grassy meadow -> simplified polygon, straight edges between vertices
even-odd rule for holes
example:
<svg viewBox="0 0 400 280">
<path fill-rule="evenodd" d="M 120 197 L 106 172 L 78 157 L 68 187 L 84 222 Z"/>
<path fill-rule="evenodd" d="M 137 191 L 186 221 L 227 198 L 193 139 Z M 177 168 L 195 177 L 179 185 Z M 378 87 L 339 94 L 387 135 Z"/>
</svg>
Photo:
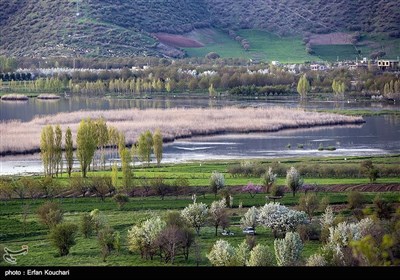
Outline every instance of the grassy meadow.
<svg viewBox="0 0 400 280">
<path fill-rule="evenodd" d="M 109 196 L 103 202 L 97 197 L 58 197 L 50 199 L 16 199 L 0 201 L 0 245 L 15 249 L 23 245 L 29 245 L 29 254 L 18 257 L 18 266 L 170 266 L 155 256 L 154 260 L 141 259 L 139 252 L 128 252 L 127 232 L 131 227 L 155 215 L 164 217 L 169 210 L 181 210 L 192 202 L 191 194 L 166 196 L 163 200 L 158 196 L 134 196 L 119 210 L 116 203 Z M 103 262 L 99 245 L 95 235 L 85 239 L 81 233 L 77 234 L 76 245 L 72 247 L 69 256 L 60 257 L 48 239 L 48 230 L 37 221 L 36 209 L 47 200 L 59 202 L 64 212 L 64 221 L 79 224 L 83 214 L 98 209 L 105 215 L 109 225 L 121 233 L 121 250 L 113 253 Z M 141 178 L 163 177 L 168 182 L 172 182 L 174 178 L 182 177 L 188 179 L 190 188 L 207 187 L 211 172 L 218 171 L 224 174 L 227 188 L 242 186 L 250 182 L 260 184 L 260 178 L 255 176 L 231 176 L 228 172 L 230 166 L 242 163 L 241 161 L 214 161 L 179 164 L 163 164 L 159 167 L 153 166 L 141 166 L 134 169 L 134 184 L 139 184 Z M 263 192 L 250 197 L 249 193 L 233 192 L 233 207 L 228 209 L 230 220 L 229 229 L 235 234 L 231 236 L 223 236 L 219 233 L 216 238 L 214 227 L 207 223 L 196 238 L 200 254 L 196 254 L 196 247 L 191 246 L 189 260 L 185 261 L 181 255 L 176 258 L 174 266 L 211 266 L 206 256 L 217 239 L 221 238 L 236 246 L 246 238 L 240 227 L 240 219 L 250 206 L 259 207 L 270 201 Z M 323 158 L 281 158 L 277 166 L 277 161 L 253 161 L 264 166 L 274 166 L 280 171 L 292 166 L 309 166 L 313 164 L 323 167 L 333 166 L 352 169 L 359 166 L 361 161 L 371 159 L 376 167 L 381 170 L 398 166 L 400 162 L 400 155 L 377 157 L 349 157 L 346 161 L 339 157 Z M 342 184 L 375 185 L 368 183 L 368 179 L 360 175 L 355 178 L 313 177 L 304 177 L 306 184 L 318 184 L 321 190 L 316 193 L 319 200 L 326 196 L 338 215 L 349 216 L 352 212 L 347 206 L 349 191 L 332 191 L 328 188 L 330 184 Z M 271 230 L 257 226 L 256 242 L 267 245 L 273 250 L 274 237 Z M 310 240 L 304 242 L 303 259 L 318 251 L 321 246 L 320 241 Z M 287 193 L 279 202 L 290 207 L 297 207 L 301 193 L 293 197 L 291 193 Z M 371 203 L 378 193 L 366 190 L 363 194 L 365 206 L 370 209 L 369 213 L 373 212 Z M 398 191 L 379 193 L 390 203 L 399 203 L 400 195 Z M 400 176 L 383 176 L 377 180 L 377 185 L 385 183 L 400 184 Z M 215 199 L 213 194 L 208 192 L 197 196 L 197 201 L 210 205 Z M 69 180 L 65 174 L 60 178 L 55 179 L 59 186 L 63 185 L 68 188 Z M 111 174 L 109 170 L 90 172 L 87 176 L 91 177 Z M 277 185 L 284 185 L 284 176 L 278 175 Z M 80 176 L 80 172 L 74 172 L 72 176 Z M 123 174 L 119 171 L 119 183 Z M 317 216 L 321 214 L 320 208 L 316 213 Z M 3 261 L 0 266 L 6 265 Z"/>
</svg>

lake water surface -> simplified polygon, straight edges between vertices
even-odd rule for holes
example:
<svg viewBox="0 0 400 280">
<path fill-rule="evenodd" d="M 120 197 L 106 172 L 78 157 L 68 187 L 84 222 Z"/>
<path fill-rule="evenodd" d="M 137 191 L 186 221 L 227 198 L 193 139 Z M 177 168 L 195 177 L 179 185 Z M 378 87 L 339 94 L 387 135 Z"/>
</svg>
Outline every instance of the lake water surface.
<svg viewBox="0 0 400 280">
<path fill-rule="evenodd" d="M 164 145 L 163 162 L 170 162 L 201 161 L 213 159 L 275 158 L 284 157 L 313 156 L 346 156 L 394 154 L 400 153 L 400 118 L 395 116 L 377 116 L 364 118 L 366 123 L 359 125 L 312 128 L 308 129 L 295 129 L 269 133 L 232 134 L 182 139 Z M 77 99 L 63 99 L 46 103 L 47 102 L 32 99 L 27 102 L 17 104 L 1 102 L 1 120 L 18 119 L 25 121 L 32 119 L 35 115 L 52 114 L 62 111 L 97 110 L 136 108 L 210 107 L 233 106 L 272 106 L 299 107 L 317 109 L 371 109 L 375 110 L 388 109 L 400 109 L 395 105 L 375 103 L 335 102 L 312 102 L 300 104 L 294 100 L 252 100 L 248 101 L 238 100 L 214 100 L 204 99 L 166 98 L 143 100 L 122 100 L 77 98 Z M 35 155 L 4 157 L 0 159 L 0 175 L 24 173 L 34 173 L 44 171 L 39 155 Z M 336 147 L 336 151 L 318 151 L 319 145 Z"/>
</svg>

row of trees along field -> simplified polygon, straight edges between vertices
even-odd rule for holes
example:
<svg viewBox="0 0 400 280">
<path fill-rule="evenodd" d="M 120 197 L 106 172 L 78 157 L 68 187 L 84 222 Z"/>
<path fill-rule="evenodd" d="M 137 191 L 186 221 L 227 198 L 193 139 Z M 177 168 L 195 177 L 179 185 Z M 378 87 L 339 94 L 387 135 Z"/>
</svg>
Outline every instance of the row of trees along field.
<svg viewBox="0 0 400 280">
<path fill-rule="evenodd" d="M 357 92 L 365 94 L 382 94 L 389 98 L 396 99 L 400 93 L 400 82 L 394 73 L 383 73 L 373 69 L 354 70 L 336 69 L 325 71 L 305 71 L 307 83 L 303 83 L 304 79 L 304 74 L 299 75 L 286 71 L 282 68 L 273 65 L 263 66 L 236 67 L 188 66 L 179 68 L 175 66 L 155 67 L 141 71 L 135 71 L 125 68 L 120 71 L 73 71 L 69 73 L 61 73 L 55 74 L 51 77 L 38 77 L 34 80 L 1 82 L 2 91 L 25 92 L 72 92 L 76 94 L 95 95 L 112 94 L 135 95 L 133 94 L 191 91 L 206 91 L 211 88 L 218 92 L 225 91 L 232 94 L 257 95 L 291 93 L 296 92 L 296 86 L 302 84 L 297 90 L 303 97 L 310 92 L 332 92 L 339 97 L 343 96 L 344 92 Z"/>
<path fill-rule="evenodd" d="M 137 144 L 133 144 L 131 150 L 126 147 L 125 137 L 124 133 L 119 131 L 114 126 L 107 126 L 106 121 L 102 118 L 94 120 L 88 119 L 83 119 L 79 125 L 74 146 L 71 128 L 66 129 L 63 142 L 63 134 L 60 125 L 53 126 L 49 125 L 45 126 L 42 130 L 40 142 L 40 147 L 41 157 L 43 162 L 45 175 L 50 177 L 57 176 L 63 172 L 63 152 L 66 165 L 66 171 L 70 178 L 74 160 L 74 147 L 76 147 L 76 157 L 80 164 L 82 175 L 85 178 L 90 167 L 94 168 L 99 167 L 105 170 L 105 153 L 107 146 L 112 150 L 111 155 L 114 159 L 119 154 L 124 177 L 130 177 L 131 170 L 131 165 L 135 157 L 149 165 L 151 160 L 151 154 L 154 153 L 158 166 L 162 160 L 163 146 L 163 138 L 160 130 L 156 130 L 153 134 L 148 130 L 140 134 Z"/>
</svg>

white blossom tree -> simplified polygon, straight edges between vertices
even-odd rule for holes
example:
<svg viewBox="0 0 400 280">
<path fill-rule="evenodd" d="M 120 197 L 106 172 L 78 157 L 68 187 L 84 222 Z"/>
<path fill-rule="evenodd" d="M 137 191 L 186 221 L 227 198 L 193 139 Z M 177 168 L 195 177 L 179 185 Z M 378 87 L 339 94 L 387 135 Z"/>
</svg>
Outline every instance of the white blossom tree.
<svg viewBox="0 0 400 280">
<path fill-rule="evenodd" d="M 200 235 L 200 231 L 201 227 L 203 227 L 207 219 L 208 215 L 208 208 L 206 204 L 202 203 L 192 203 L 194 204 L 190 204 L 185 208 L 181 211 L 181 215 L 184 220 L 196 230 L 197 235 Z"/>
<path fill-rule="evenodd" d="M 273 254 L 268 246 L 267 246 L 259 244 L 258 245 L 254 247 L 250 253 L 250 256 L 247 262 L 247 266 L 273 266 Z"/>
<path fill-rule="evenodd" d="M 241 223 L 242 228 L 251 227 L 255 228 L 257 224 L 258 212 L 257 208 L 254 206 L 253 206 L 244 214 L 244 218 L 243 216 L 240 221 Z"/>
<path fill-rule="evenodd" d="M 213 172 L 210 178 L 210 187 L 212 192 L 214 193 L 215 197 L 219 190 L 223 188 L 225 185 L 225 179 L 223 174 L 218 172 Z"/>
<path fill-rule="evenodd" d="M 276 182 L 277 176 L 277 174 L 273 172 L 271 167 L 269 167 L 267 172 L 262 175 L 262 182 L 266 189 L 267 194 L 268 193 L 272 185 Z"/>
<path fill-rule="evenodd" d="M 276 259 L 278 266 L 293 266 L 297 264 L 300 258 L 303 247 L 300 236 L 297 232 L 287 232 L 284 239 L 276 239 L 274 242 L 274 246 Z"/>
<path fill-rule="evenodd" d="M 166 224 L 161 218 L 157 216 L 158 217 L 153 217 L 145 221 L 140 225 L 134 225 L 128 232 L 128 247 L 130 251 L 140 251 L 142 258 L 150 256 L 151 260 L 155 253 L 156 248 L 154 248 L 155 242 L 162 231 L 166 226 Z"/>
<path fill-rule="evenodd" d="M 288 188 L 292 190 L 293 196 L 295 196 L 296 192 L 301 188 L 303 184 L 303 180 L 300 176 L 300 173 L 293 167 L 291 167 L 290 170 L 287 171 L 286 180 L 286 185 Z"/>
<path fill-rule="evenodd" d="M 235 260 L 235 250 L 233 246 L 228 242 L 224 240 L 221 239 L 216 241 L 207 257 L 210 261 L 213 266 L 231 266 L 234 264 Z"/>
<path fill-rule="evenodd" d="M 211 221 L 215 227 L 215 236 L 217 236 L 218 228 L 220 226 L 224 227 L 228 222 L 228 216 L 226 210 L 226 201 L 224 197 L 223 199 L 222 199 L 218 201 L 213 201 L 210 207 L 209 212 Z"/>
<path fill-rule="evenodd" d="M 306 213 L 302 211 L 292 210 L 284 206 L 279 203 L 274 203 L 273 202 L 266 204 L 260 208 L 257 221 L 263 226 L 271 228 L 276 238 L 278 233 L 284 233 L 288 231 L 294 230 L 300 224 L 304 224 L 308 223 L 308 218 Z"/>
<path fill-rule="evenodd" d="M 313 254 L 307 259 L 306 266 L 326 266 L 327 264 L 327 262 L 324 257 L 320 254 Z"/>
<path fill-rule="evenodd" d="M 322 228 L 328 228 L 332 226 L 334 221 L 334 215 L 332 207 L 328 205 L 325 210 L 323 214 L 321 216 L 320 223 Z"/>
<path fill-rule="evenodd" d="M 235 249 L 235 265 L 238 266 L 245 266 L 247 261 L 249 258 L 250 254 L 250 250 L 249 246 L 246 241 L 247 240 L 243 240 Z"/>
</svg>

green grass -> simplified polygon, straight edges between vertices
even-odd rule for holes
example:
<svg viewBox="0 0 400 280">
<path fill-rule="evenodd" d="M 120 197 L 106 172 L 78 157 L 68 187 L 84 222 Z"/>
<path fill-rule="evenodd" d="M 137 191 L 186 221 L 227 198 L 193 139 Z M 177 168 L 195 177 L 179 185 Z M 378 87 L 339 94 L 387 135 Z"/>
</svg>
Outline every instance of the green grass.
<svg viewBox="0 0 400 280">
<path fill-rule="evenodd" d="M 18 256 L 18 266 L 98 266 L 153 266 L 166 265 L 156 257 L 154 261 L 141 259 L 139 253 L 129 253 L 127 247 L 127 231 L 133 225 L 137 224 L 153 215 L 165 216 L 165 209 L 180 210 L 192 201 L 189 197 L 181 197 L 177 199 L 173 197 L 167 197 L 164 201 L 157 197 L 148 197 L 146 198 L 131 198 L 129 203 L 121 210 L 116 210 L 116 205 L 109 197 L 103 203 L 97 198 L 71 198 L 57 199 L 65 212 L 64 217 L 65 221 L 79 224 L 80 219 L 83 214 L 97 208 L 105 214 L 110 225 L 120 232 L 122 249 L 119 253 L 113 253 L 104 263 L 100 256 L 100 249 L 94 236 L 85 240 L 81 234 L 77 236 L 76 245 L 72 247 L 70 255 L 63 257 L 57 257 L 57 251 L 50 243 L 48 239 L 48 230 L 38 223 L 35 213 L 37 207 L 47 200 L 43 199 L 31 200 L 14 200 L 0 203 L 0 226 L 2 230 L 0 236 L 0 243 L 10 248 L 16 249 L 25 244 L 29 245 L 29 253 L 25 256 Z M 200 243 L 201 252 L 201 265 L 210 265 L 206 256 L 217 239 L 225 239 L 235 246 L 244 240 L 245 236 L 240 230 L 240 219 L 247 207 L 263 205 L 266 201 L 265 194 L 258 194 L 253 198 L 246 194 L 236 194 L 234 198 L 234 208 L 229 210 L 231 217 L 231 223 L 230 230 L 236 234 L 232 236 L 214 236 L 214 227 L 206 226 L 201 229 L 201 235 L 195 239 Z M 257 230 L 257 242 L 272 247 L 274 239 L 270 230 L 259 226 Z M 347 193 L 323 193 L 319 192 L 318 197 L 328 196 L 331 204 L 342 204 L 347 202 Z M 314 253 L 320 248 L 321 244 L 315 241 L 309 241 L 304 243 L 303 259 Z M 175 265 L 184 266 L 194 266 L 196 262 L 194 253 L 192 249 L 188 263 L 178 256 Z M 299 195 L 295 197 L 288 193 L 280 202 L 286 205 L 294 205 L 298 203 Z M 399 197 L 398 193 L 388 192 L 390 193 L 382 193 L 384 198 L 392 202 L 398 201 Z M 210 205 L 215 196 L 207 193 L 206 198 L 198 197 L 198 201 Z M 29 212 L 26 225 L 23 224 L 22 207 L 29 204 Z M 376 193 L 364 193 L 367 204 L 371 202 Z M 237 208 L 240 200 L 245 208 L 241 209 Z M 0 262 L 0 266 L 5 265 L 4 261 Z"/>
<path fill-rule="evenodd" d="M 214 29 L 215 33 L 206 37 L 205 35 L 199 34 L 197 39 L 205 45 L 203 48 L 184 48 L 189 57 L 203 57 L 210 52 L 217 52 L 221 57 L 242 58 L 246 58 L 248 59 L 256 57 L 264 61 L 270 61 L 277 60 L 284 63 L 289 62 L 301 62 L 313 60 L 316 58 L 307 54 L 304 46 L 300 37 L 281 37 L 265 31 L 248 29 L 238 31 L 237 34 L 245 39 L 249 41 L 251 48 L 247 51 L 245 51 L 240 44 L 221 31 Z"/>
<path fill-rule="evenodd" d="M 315 57 L 316 55 L 321 60 L 328 61 L 332 61 L 355 60 L 358 55 L 357 51 L 356 50 L 353 45 L 313 45 L 312 48 L 315 53 Z"/>
<path fill-rule="evenodd" d="M 352 116 L 374 116 L 389 115 L 400 116 L 400 111 L 396 110 L 381 110 L 377 111 L 373 110 L 360 110 L 342 109 L 344 110 L 339 109 L 335 109 L 333 110 L 318 110 L 318 112 L 331 113 Z"/>
</svg>

